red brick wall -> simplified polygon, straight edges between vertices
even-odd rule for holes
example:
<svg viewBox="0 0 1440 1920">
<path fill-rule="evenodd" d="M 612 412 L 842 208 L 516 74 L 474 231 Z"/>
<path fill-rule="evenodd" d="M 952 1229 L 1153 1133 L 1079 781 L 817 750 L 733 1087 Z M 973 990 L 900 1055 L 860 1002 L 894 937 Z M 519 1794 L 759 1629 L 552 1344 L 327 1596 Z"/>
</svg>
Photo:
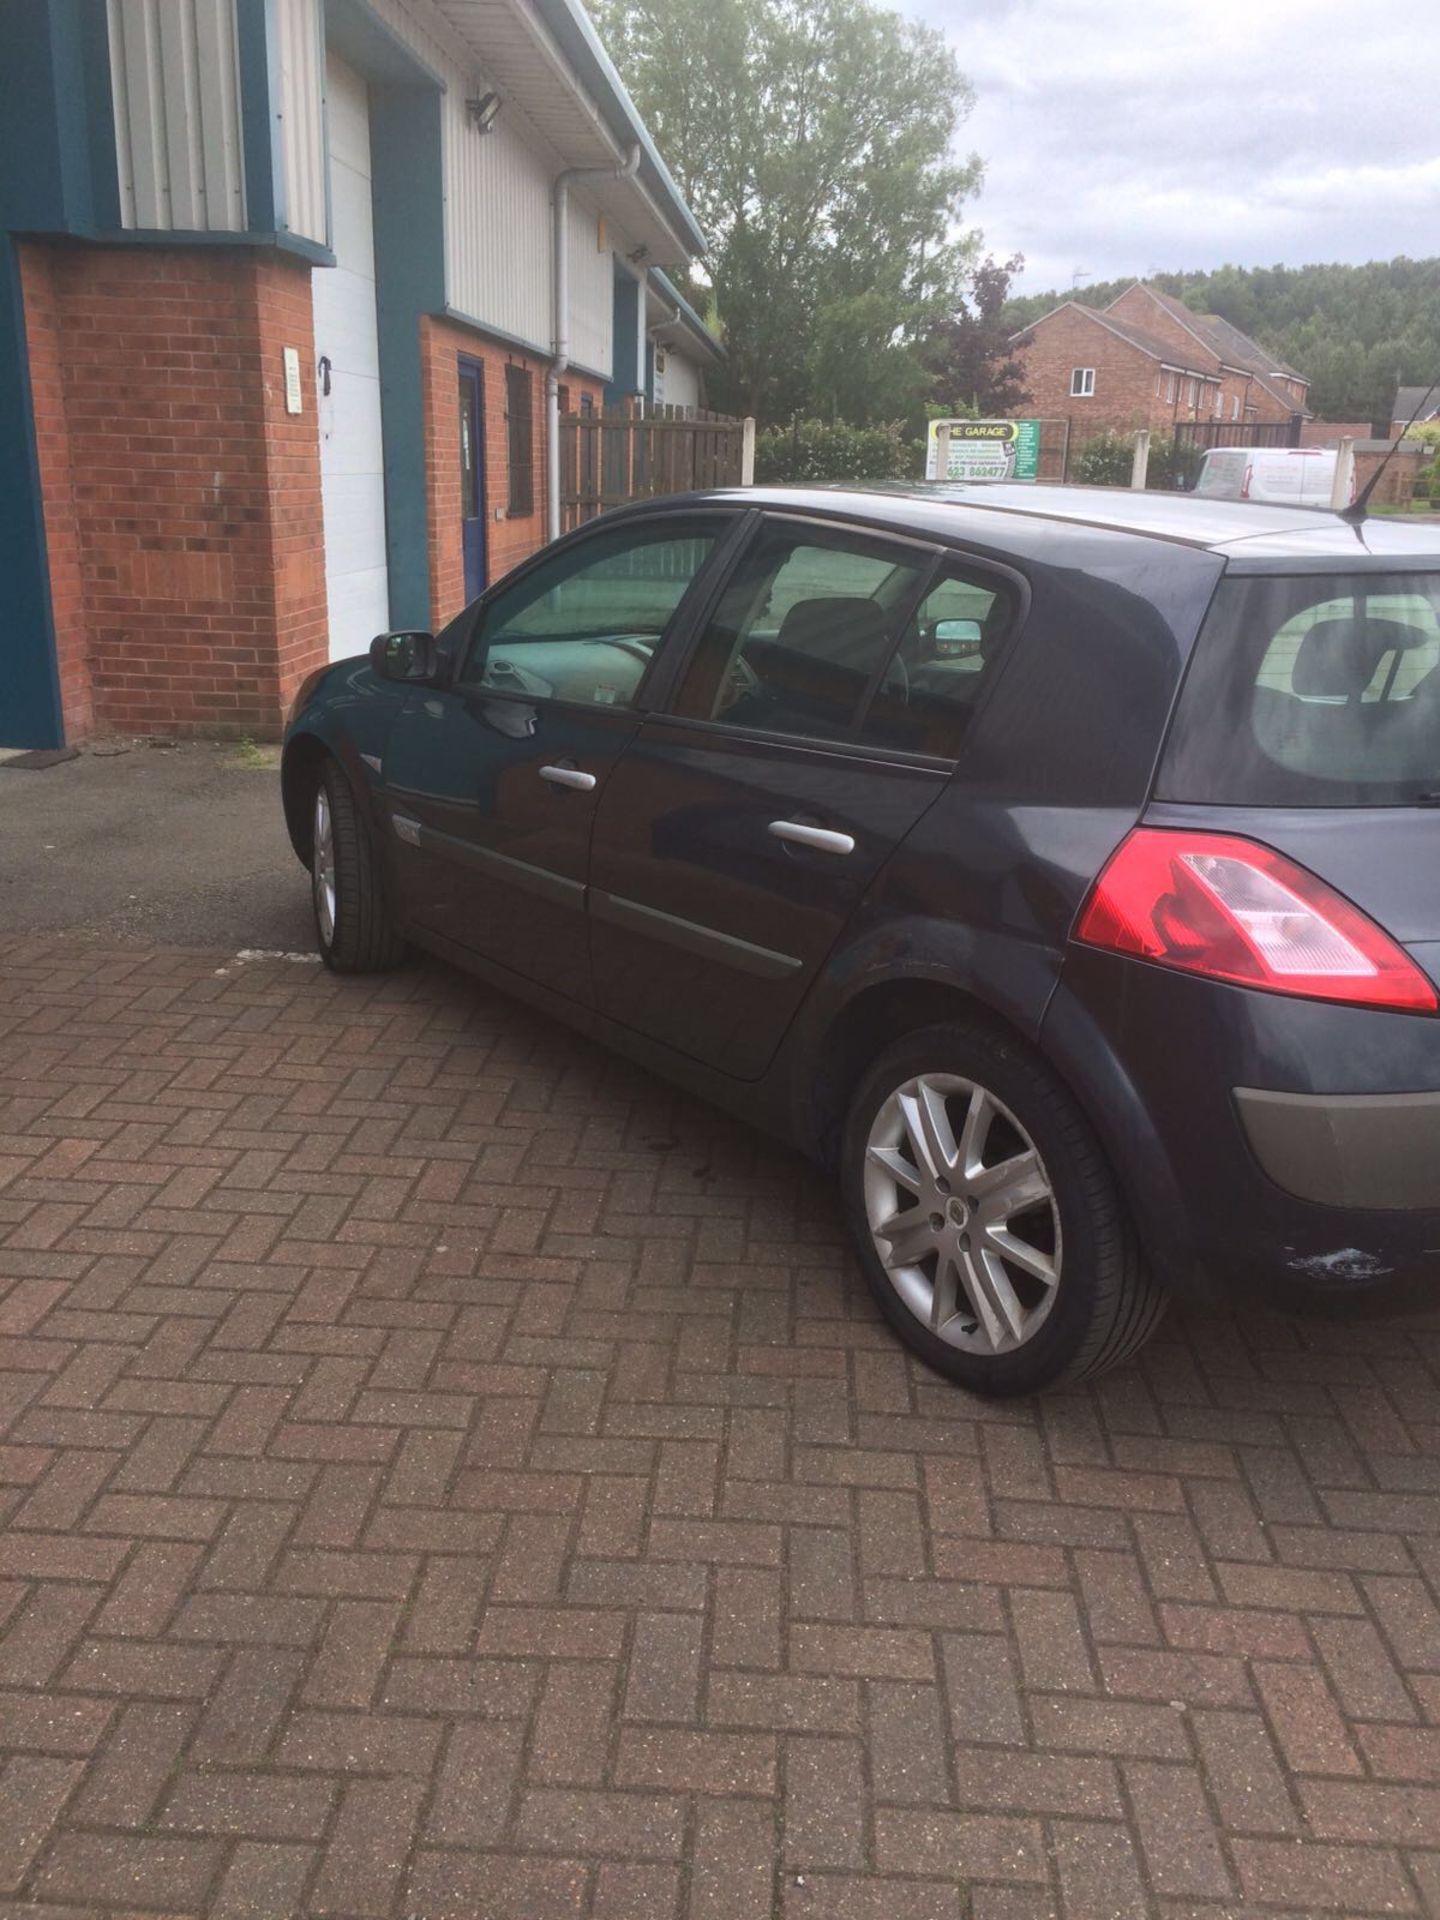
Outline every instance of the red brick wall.
<svg viewBox="0 0 1440 1920">
<path fill-rule="evenodd" d="M 1335 447 L 1342 437 L 1363 440 L 1371 437 L 1371 426 L 1369 422 L 1351 423 L 1311 420 L 1304 423 L 1301 430 L 1300 444 L 1305 447 Z"/>
<path fill-rule="evenodd" d="M 329 637 L 310 269 L 277 255 L 262 259 L 254 272 L 255 338 L 246 355 L 258 378 L 265 467 L 265 510 L 260 523 L 269 546 L 273 601 L 271 613 L 278 697 L 277 717 L 282 723 L 302 679 L 329 658 Z M 299 351 L 303 407 L 299 416 L 286 413 L 284 401 L 284 347 Z"/>
<path fill-rule="evenodd" d="M 483 371 L 484 500 L 487 585 L 494 582 L 546 542 L 545 451 L 545 359 L 499 343 L 455 323 L 423 316 L 421 320 L 424 432 L 426 445 L 432 622 L 438 631 L 465 603 L 460 517 L 458 362 L 462 356 L 481 364 Z M 531 372 L 533 487 L 534 510 L 526 516 L 509 516 L 509 458 L 505 367 L 518 363 Z M 603 383 L 571 370 L 562 382 L 574 407 L 585 392 L 601 405 Z"/>
<path fill-rule="evenodd" d="M 1390 461 L 1371 498 L 1373 505 L 1396 504 L 1410 501 L 1414 496 L 1419 471 L 1429 457 L 1429 449 L 1407 446 L 1398 450 Z M 1372 451 L 1357 451 L 1355 455 L 1355 484 L 1357 493 L 1362 489 L 1385 457 L 1386 450 L 1383 445 Z"/>
<path fill-rule="evenodd" d="M 65 609 L 60 649 L 68 732 L 275 733 L 298 678 L 326 656 L 324 560 L 308 267 L 242 250 L 187 248 L 120 249 L 26 241 L 22 250 L 29 347 L 43 369 L 46 521 L 57 600 Z M 299 349 L 305 407 L 298 418 L 284 414 L 282 344 Z"/>
</svg>

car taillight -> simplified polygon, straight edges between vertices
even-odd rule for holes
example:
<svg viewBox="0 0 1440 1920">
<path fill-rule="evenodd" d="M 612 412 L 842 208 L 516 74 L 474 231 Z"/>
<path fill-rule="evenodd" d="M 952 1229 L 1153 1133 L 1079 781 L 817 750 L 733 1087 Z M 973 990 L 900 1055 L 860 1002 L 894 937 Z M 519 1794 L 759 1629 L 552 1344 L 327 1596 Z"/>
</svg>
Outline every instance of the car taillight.
<svg viewBox="0 0 1440 1920">
<path fill-rule="evenodd" d="M 1110 858 L 1081 911 L 1075 936 L 1080 942 L 1215 979 L 1273 992 L 1394 1010 L 1434 1013 L 1440 1003 L 1433 983 L 1380 927 L 1316 876 L 1263 845 L 1236 836 L 1137 827 Z"/>
</svg>

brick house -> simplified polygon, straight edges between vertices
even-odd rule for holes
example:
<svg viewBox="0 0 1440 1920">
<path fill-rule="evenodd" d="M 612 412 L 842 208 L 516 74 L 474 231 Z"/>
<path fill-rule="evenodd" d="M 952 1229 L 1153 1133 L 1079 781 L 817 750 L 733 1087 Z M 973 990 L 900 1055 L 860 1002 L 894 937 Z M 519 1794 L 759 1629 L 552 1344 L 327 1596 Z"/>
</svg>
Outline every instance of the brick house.
<svg viewBox="0 0 1440 1920">
<path fill-rule="evenodd" d="M 1416 425 L 1432 423 L 1440 419 L 1440 382 L 1427 387 L 1419 386 L 1399 386 L 1393 405 L 1390 433 L 1392 438 L 1399 435 L 1414 420 Z"/>
<path fill-rule="evenodd" d="M 0 746 L 47 746 L 106 732 L 275 732 L 304 673 L 388 627 L 435 627 L 547 538 L 554 520 L 547 447 L 558 413 L 656 389 L 695 402 L 720 346 L 654 269 L 695 259 L 704 239 L 576 0 L 21 0 L 7 10 L 0 94 L 0 563 L 11 601 L 0 630 Z"/>
<path fill-rule="evenodd" d="M 1127 432 L 1141 427 L 1170 432 L 1182 421 L 1287 422 L 1306 411 L 1307 380 L 1224 320 L 1194 313 L 1180 301 L 1138 282 L 1102 310 L 1073 300 L 1062 303 L 1012 337 L 1027 383 L 1025 410 L 1030 416 L 1069 421 L 1072 444 L 1078 444 L 1104 430 Z"/>
</svg>

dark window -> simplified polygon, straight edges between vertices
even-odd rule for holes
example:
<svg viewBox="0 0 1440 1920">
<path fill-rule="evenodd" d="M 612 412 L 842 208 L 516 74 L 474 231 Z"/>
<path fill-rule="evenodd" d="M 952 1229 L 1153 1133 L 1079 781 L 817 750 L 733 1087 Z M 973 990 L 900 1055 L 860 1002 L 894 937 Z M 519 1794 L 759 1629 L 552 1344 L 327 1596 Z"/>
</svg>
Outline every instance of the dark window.
<svg viewBox="0 0 1440 1920">
<path fill-rule="evenodd" d="M 766 731 L 829 739 L 852 738 L 871 687 L 890 660 L 929 554 L 886 545 L 861 535 L 774 524 L 766 528 L 741 561 L 703 635 L 676 702 L 680 714 Z"/>
<path fill-rule="evenodd" d="M 1406 575 L 1261 577 L 1223 581 L 1198 640 L 1157 785 L 1161 798 L 1219 805 L 1340 806 L 1407 804 L 1440 789 L 1440 573 Z"/>
<path fill-rule="evenodd" d="M 624 707 L 631 704 L 656 647 L 688 589 L 731 521 L 730 515 L 679 516 L 606 530 L 553 554 L 485 602 L 480 626 L 460 678 L 462 684 L 528 696 Z"/>
<path fill-rule="evenodd" d="M 508 513 L 512 516 L 529 516 L 534 510 L 533 407 L 532 395 L 533 383 L 531 372 L 522 366 L 511 363 L 506 366 L 506 405 L 508 440 Z"/>
<path fill-rule="evenodd" d="M 876 745 L 947 759 L 954 758 L 979 696 L 1013 623 L 1016 602 L 1010 589 L 949 567 L 926 593 L 901 641 L 897 656 L 877 687 L 861 728 L 861 738 Z"/>
</svg>

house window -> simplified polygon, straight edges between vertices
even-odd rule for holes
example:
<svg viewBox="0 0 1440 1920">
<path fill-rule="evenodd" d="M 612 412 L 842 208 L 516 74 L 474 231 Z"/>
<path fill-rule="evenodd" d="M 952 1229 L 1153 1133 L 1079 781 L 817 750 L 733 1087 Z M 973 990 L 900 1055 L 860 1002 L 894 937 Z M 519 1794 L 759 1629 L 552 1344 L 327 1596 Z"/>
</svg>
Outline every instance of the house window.
<svg viewBox="0 0 1440 1920">
<path fill-rule="evenodd" d="M 1192 411 L 1197 410 L 1198 406 L 1200 384 L 1198 380 L 1192 378 L 1187 383 L 1187 407 Z"/>
<path fill-rule="evenodd" d="M 1166 382 L 1165 399 L 1167 404 L 1173 405 L 1176 398 L 1176 374 L 1172 371 L 1166 373 Z"/>
<path fill-rule="evenodd" d="M 1232 421 L 1238 421 L 1240 417 L 1241 402 L 1239 394 L 1232 396 L 1232 406 L 1231 417 Z"/>
<path fill-rule="evenodd" d="M 1073 369 L 1070 392 L 1072 397 L 1088 397 L 1094 395 L 1095 385 L 1095 368 L 1078 367 Z"/>
<path fill-rule="evenodd" d="M 532 375 L 527 368 L 511 363 L 505 368 L 508 457 L 508 512 L 510 516 L 527 516 L 534 512 L 534 485 Z"/>
<path fill-rule="evenodd" d="M 1217 420 L 1223 418 L 1224 406 L 1223 389 L 1217 384 L 1214 390 L 1214 416 Z"/>
</svg>

